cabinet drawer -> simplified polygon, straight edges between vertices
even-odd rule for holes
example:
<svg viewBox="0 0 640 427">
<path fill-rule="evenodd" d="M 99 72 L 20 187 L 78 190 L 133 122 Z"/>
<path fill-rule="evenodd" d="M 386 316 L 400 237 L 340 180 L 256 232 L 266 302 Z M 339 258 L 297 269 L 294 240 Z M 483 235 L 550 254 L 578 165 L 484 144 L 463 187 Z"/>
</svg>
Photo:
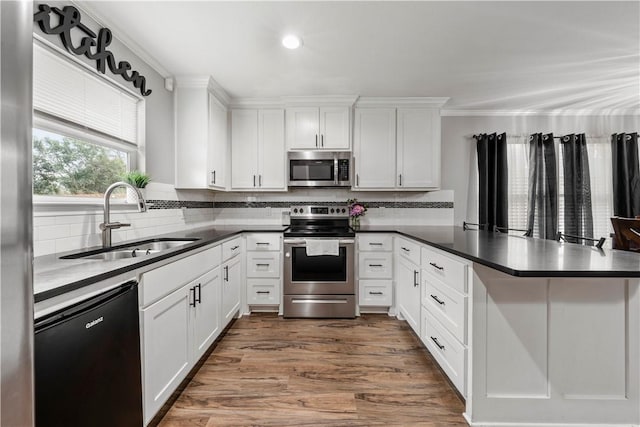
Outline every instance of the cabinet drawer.
<svg viewBox="0 0 640 427">
<path fill-rule="evenodd" d="M 437 279 L 428 274 L 422 273 L 422 305 L 427 308 L 436 319 L 444 326 L 462 343 L 466 343 L 466 324 L 467 302 L 467 296 L 445 285 Z"/>
<path fill-rule="evenodd" d="M 359 280 L 359 306 L 391 306 L 393 301 L 392 294 L 392 280 Z"/>
<path fill-rule="evenodd" d="M 223 262 L 241 253 L 242 249 L 242 241 L 241 237 L 237 237 L 222 244 L 222 260 Z"/>
<path fill-rule="evenodd" d="M 466 384 L 466 375 L 465 369 L 467 348 L 458 341 L 430 314 L 428 310 L 422 310 L 422 340 L 435 359 L 454 385 L 463 396 L 466 396 L 465 388 Z"/>
<path fill-rule="evenodd" d="M 392 253 L 359 253 L 359 260 L 358 268 L 359 272 L 359 278 L 374 279 L 392 279 Z"/>
<path fill-rule="evenodd" d="M 247 301 L 249 305 L 280 305 L 280 279 L 247 279 Z"/>
<path fill-rule="evenodd" d="M 358 248 L 360 252 L 383 251 L 389 251 L 389 252 L 393 250 L 393 239 L 391 235 L 385 234 L 371 233 L 373 234 L 364 234 L 358 236 Z"/>
<path fill-rule="evenodd" d="M 251 233 L 246 236 L 246 251 L 279 251 L 280 249 L 281 234 L 277 233 Z"/>
<path fill-rule="evenodd" d="M 410 261 L 416 265 L 420 265 L 420 247 L 417 243 L 401 238 L 396 238 L 396 250 L 398 255 Z"/>
<path fill-rule="evenodd" d="M 463 293 L 467 293 L 467 266 L 464 262 L 456 260 L 450 256 L 445 255 L 440 252 L 433 249 L 423 247 L 421 254 L 421 265 L 424 270 L 438 278 L 447 285 Z"/>
<path fill-rule="evenodd" d="M 221 264 L 221 246 L 219 245 L 214 247 L 179 260 L 142 274 L 140 282 L 140 305 L 144 307 L 157 300 L 165 296 L 217 266 Z"/>
<path fill-rule="evenodd" d="M 276 278 L 280 277 L 280 252 L 247 252 L 247 277 L 268 278 Z"/>
</svg>

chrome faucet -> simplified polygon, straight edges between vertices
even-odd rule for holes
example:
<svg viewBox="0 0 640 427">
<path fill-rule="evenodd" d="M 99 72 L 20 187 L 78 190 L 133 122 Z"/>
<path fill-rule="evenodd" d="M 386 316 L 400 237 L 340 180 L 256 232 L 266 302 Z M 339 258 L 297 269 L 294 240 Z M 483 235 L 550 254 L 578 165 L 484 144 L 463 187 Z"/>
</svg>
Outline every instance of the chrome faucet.
<svg viewBox="0 0 640 427">
<path fill-rule="evenodd" d="M 110 222 L 110 197 L 112 192 L 118 187 L 123 186 L 133 190 L 137 197 L 137 206 L 139 212 L 144 212 L 147 210 L 145 201 L 139 189 L 125 182 L 117 182 L 110 185 L 105 192 L 104 197 L 104 215 L 103 222 L 99 226 L 102 233 L 102 244 L 103 248 L 111 247 L 112 238 L 111 231 L 113 229 L 124 227 L 132 225 L 128 223 Z"/>
</svg>

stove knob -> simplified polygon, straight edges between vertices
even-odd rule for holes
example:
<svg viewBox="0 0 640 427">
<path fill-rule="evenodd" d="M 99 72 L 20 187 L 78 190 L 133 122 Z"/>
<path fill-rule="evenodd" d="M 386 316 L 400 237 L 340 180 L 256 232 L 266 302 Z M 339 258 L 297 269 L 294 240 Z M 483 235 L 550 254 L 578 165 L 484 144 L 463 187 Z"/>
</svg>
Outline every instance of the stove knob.
<svg viewBox="0 0 640 427">
<path fill-rule="evenodd" d="M 298 213 L 298 209 L 296 208 L 294 208 L 293 211 L 294 213 Z"/>
<path fill-rule="evenodd" d="M 334 208 L 331 208 L 330 212 L 333 214 L 335 212 Z"/>
<path fill-rule="evenodd" d="M 299 210 L 300 213 L 303 213 L 304 211 L 303 207 L 302 209 L 301 207 Z"/>
<path fill-rule="evenodd" d="M 344 213 L 346 212 L 346 209 L 344 208 L 343 207 L 341 211 L 343 212 L 341 213 Z"/>
</svg>

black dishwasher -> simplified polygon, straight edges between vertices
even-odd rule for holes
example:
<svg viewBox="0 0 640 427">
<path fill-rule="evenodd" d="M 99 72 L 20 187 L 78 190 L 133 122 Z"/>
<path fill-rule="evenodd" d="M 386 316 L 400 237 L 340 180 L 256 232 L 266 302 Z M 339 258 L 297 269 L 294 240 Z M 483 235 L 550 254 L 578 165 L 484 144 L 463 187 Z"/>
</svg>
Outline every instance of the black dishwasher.
<svg viewBox="0 0 640 427">
<path fill-rule="evenodd" d="M 35 326 L 35 401 L 36 423 L 37 427 L 61 426 L 124 427 L 143 426 L 140 345 L 139 331 L 137 282 L 132 281 L 72 306 L 37 320 Z"/>
</svg>

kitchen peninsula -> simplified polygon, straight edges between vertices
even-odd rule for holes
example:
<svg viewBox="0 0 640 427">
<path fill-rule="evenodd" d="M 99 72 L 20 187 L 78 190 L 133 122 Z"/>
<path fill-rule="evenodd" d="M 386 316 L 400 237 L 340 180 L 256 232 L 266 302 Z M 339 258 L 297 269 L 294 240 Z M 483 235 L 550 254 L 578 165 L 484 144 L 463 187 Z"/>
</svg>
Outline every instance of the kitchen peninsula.
<svg viewBox="0 0 640 427">
<path fill-rule="evenodd" d="M 640 258 L 637 254 L 556 242 L 453 227 L 387 226 L 365 227 L 358 230 L 358 238 L 385 234 L 410 241 L 447 259 L 466 263 L 468 301 L 465 326 L 468 335 L 461 391 L 466 399 L 466 417 L 471 425 L 562 423 L 638 424 L 640 420 L 639 368 L 640 362 L 640 296 Z M 95 270 L 96 263 L 48 258 L 36 259 L 35 270 L 36 300 L 56 293 L 51 279 L 58 276 L 55 270 L 64 268 L 66 277 L 74 277 L 76 287 L 94 285 L 107 277 L 117 277 L 123 273 L 136 274 L 136 269 L 149 270 L 155 262 L 166 263 L 172 255 L 168 254 L 123 262 L 100 262 L 101 271 Z M 171 253 L 177 257 L 202 249 L 222 240 L 256 230 L 247 225 L 227 228 L 191 230 L 170 235 L 175 238 L 201 238 Z M 262 232 L 280 233 L 281 226 L 258 230 Z M 449 348 L 436 340 L 444 353 Z M 423 342 L 426 331 L 419 334 Z M 46 304 L 46 298 L 35 307 Z M 46 289 L 40 296 L 37 289 Z M 437 269 L 445 268 L 433 263 Z"/>
</svg>

